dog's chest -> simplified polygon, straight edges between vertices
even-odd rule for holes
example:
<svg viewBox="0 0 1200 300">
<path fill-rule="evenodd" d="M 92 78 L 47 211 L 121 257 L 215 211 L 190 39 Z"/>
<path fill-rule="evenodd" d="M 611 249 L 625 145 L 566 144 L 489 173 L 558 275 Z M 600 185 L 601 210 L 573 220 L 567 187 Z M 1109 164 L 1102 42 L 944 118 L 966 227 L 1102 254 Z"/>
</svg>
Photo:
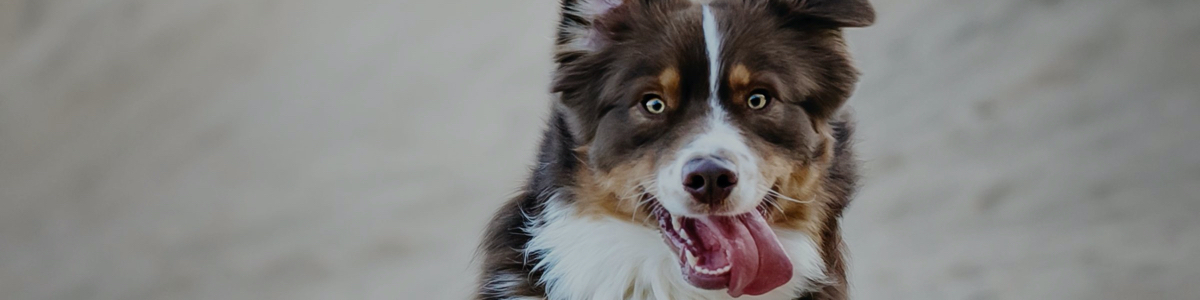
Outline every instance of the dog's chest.
<svg viewBox="0 0 1200 300">
<path fill-rule="evenodd" d="M 607 217 L 547 214 L 539 225 L 528 230 L 533 236 L 526 250 L 527 256 L 540 258 L 536 267 L 544 272 L 542 277 L 549 299 L 733 299 L 723 290 L 704 290 L 693 287 L 682 278 L 677 256 L 665 244 L 657 231 L 628 222 Z M 736 299 L 794 299 L 797 295 L 823 280 L 823 263 L 811 238 L 800 232 L 775 230 L 794 265 L 794 274 L 791 281 L 770 293 L 758 296 L 745 296 Z"/>
</svg>

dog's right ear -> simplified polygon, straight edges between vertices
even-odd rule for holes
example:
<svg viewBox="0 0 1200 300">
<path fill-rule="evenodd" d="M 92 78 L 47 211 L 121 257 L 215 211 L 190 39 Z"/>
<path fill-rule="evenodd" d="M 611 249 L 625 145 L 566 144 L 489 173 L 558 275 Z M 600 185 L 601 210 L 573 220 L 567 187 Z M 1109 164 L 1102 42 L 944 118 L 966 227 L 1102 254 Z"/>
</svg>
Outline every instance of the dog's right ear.
<svg viewBox="0 0 1200 300">
<path fill-rule="evenodd" d="M 778 3 L 786 7 L 786 14 L 790 16 L 817 20 L 821 20 L 836 27 L 864 27 L 869 26 L 875 22 L 875 13 L 873 7 L 868 0 L 778 0 Z"/>
<path fill-rule="evenodd" d="M 612 43 L 620 32 L 627 29 L 626 20 L 623 18 L 629 14 L 622 12 L 630 9 L 624 0 L 561 0 L 561 18 L 558 28 L 555 53 L 555 60 L 559 63 L 569 62 L 581 56 L 598 51 L 607 45 Z"/>
</svg>

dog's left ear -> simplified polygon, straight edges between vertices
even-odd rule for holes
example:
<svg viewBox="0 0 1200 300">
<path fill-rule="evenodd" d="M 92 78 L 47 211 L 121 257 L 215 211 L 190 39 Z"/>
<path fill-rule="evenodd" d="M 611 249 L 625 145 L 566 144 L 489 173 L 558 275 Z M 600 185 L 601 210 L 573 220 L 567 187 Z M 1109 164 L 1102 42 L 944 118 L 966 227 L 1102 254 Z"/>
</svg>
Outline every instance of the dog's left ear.
<svg viewBox="0 0 1200 300">
<path fill-rule="evenodd" d="M 635 1 L 617 0 L 561 0 L 561 16 L 558 28 L 556 44 L 556 61 L 560 63 L 567 62 L 579 56 L 595 52 L 612 43 L 620 31 L 624 28 L 630 6 Z"/>
<path fill-rule="evenodd" d="M 875 13 L 871 4 L 866 0 L 777 0 L 788 10 L 787 14 L 804 19 L 815 20 L 826 22 L 836 27 L 867 27 L 875 22 Z"/>
</svg>

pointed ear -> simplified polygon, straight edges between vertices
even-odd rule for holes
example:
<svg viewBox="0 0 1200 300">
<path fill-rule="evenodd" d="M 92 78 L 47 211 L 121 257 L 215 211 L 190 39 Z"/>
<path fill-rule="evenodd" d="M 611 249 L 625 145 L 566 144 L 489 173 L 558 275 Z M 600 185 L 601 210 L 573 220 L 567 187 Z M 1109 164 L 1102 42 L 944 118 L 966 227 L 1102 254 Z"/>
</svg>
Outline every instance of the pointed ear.
<svg viewBox="0 0 1200 300">
<path fill-rule="evenodd" d="M 620 16 L 627 15 L 619 12 L 628 9 L 623 0 L 561 0 L 561 16 L 557 35 L 555 57 L 558 62 L 568 61 L 581 55 L 597 51 L 612 41 L 615 33 L 621 29 L 624 23 Z"/>
<path fill-rule="evenodd" d="M 789 14 L 793 16 L 808 19 L 815 19 L 828 22 L 837 27 L 865 27 L 874 23 L 875 19 L 875 13 L 871 4 L 866 0 L 781 0 L 785 6 L 789 6 Z"/>
</svg>

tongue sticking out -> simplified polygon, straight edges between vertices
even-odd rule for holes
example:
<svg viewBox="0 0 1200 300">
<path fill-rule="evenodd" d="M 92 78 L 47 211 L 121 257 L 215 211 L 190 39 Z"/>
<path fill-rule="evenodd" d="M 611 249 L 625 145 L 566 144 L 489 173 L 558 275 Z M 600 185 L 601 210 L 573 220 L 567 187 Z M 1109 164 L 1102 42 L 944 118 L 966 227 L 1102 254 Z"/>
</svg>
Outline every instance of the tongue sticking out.
<svg viewBox="0 0 1200 300">
<path fill-rule="evenodd" d="M 737 216 L 712 216 L 695 219 L 693 230 L 700 241 L 699 253 L 695 253 L 697 257 L 716 258 L 727 256 L 729 266 L 728 281 L 725 285 L 730 296 L 738 297 L 744 294 L 759 295 L 766 293 L 786 283 L 792 276 L 792 265 L 777 238 L 759 212 L 757 210 Z"/>
</svg>

